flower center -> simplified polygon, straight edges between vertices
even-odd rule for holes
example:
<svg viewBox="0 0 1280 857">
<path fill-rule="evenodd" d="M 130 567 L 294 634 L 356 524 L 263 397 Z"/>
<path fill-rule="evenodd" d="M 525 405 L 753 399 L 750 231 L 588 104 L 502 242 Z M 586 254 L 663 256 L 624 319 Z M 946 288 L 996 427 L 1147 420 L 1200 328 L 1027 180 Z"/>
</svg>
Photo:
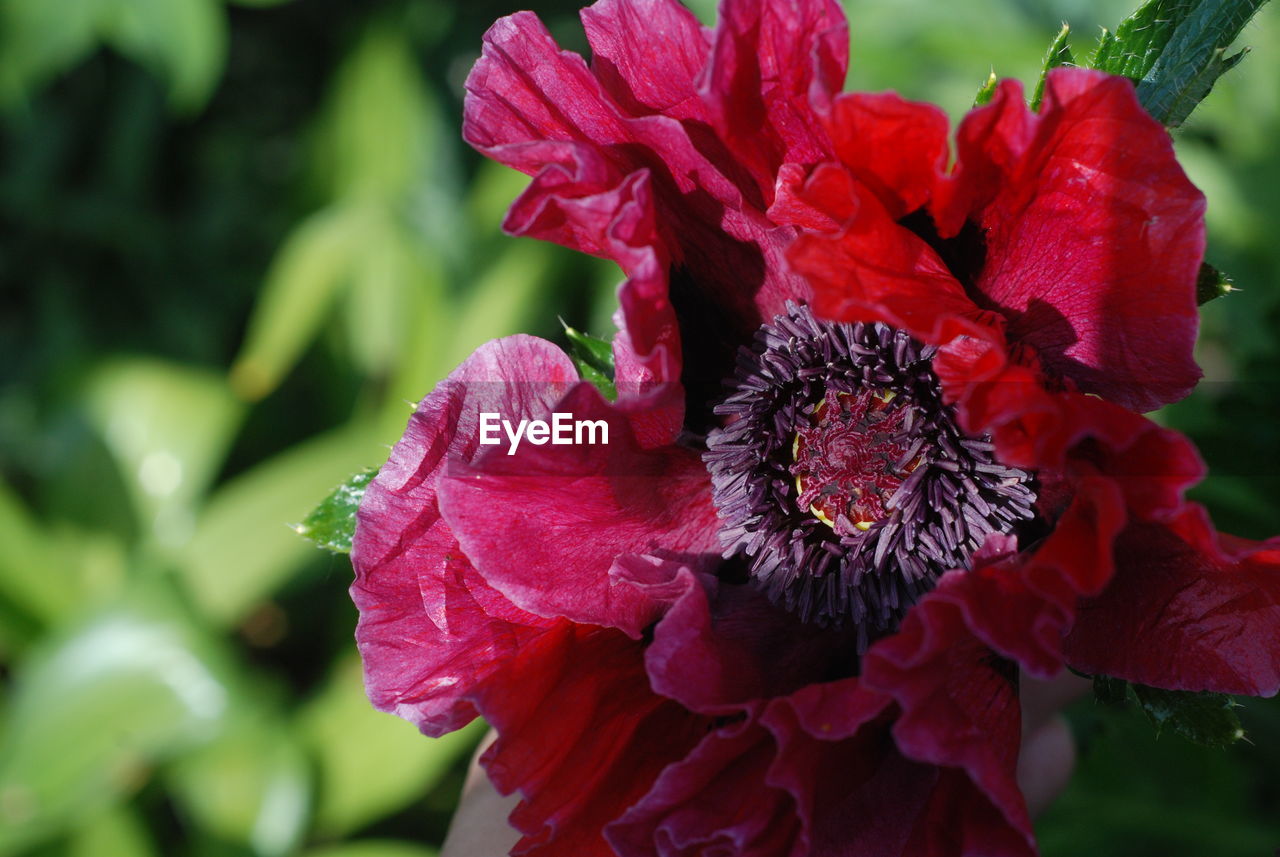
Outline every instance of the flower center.
<svg viewBox="0 0 1280 857">
<path fill-rule="evenodd" d="M 798 426 L 793 443 L 791 472 L 795 478 L 798 493 L 797 504 L 801 510 L 808 510 L 838 533 L 870 529 L 872 524 L 888 516 L 888 501 L 907 476 L 921 464 L 921 442 L 913 442 L 908 423 L 909 410 L 895 404 L 895 392 L 867 389 L 854 393 L 832 392 L 816 406 L 809 422 Z"/>
<path fill-rule="evenodd" d="M 860 647 L 896 626 L 908 609 L 948 570 L 969 568 L 973 554 L 993 532 L 1008 534 L 1034 517 L 1033 476 L 997 462 L 991 442 L 961 433 L 931 367 L 935 351 L 882 324 L 840 324 L 817 321 L 806 307 L 790 306 L 787 313 L 760 327 L 752 346 L 738 355 L 735 388 L 715 410 L 725 423 L 708 435 L 706 457 L 727 556 L 742 555 L 754 580 L 769 596 L 804 619 L 827 625 L 855 624 Z"/>
</svg>

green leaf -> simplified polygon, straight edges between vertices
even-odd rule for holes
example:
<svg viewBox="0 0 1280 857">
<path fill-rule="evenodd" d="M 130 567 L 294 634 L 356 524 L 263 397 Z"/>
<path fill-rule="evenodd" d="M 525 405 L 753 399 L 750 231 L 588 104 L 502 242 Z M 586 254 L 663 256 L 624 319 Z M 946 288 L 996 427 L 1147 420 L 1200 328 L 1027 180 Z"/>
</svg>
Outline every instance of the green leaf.
<svg viewBox="0 0 1280 857">
<path fill-rule="evenodd" d="M 1179 126 L 1207 95 L 1218 78 L 1242 59 L 1245 51 L 1228 56 L 1226 50 L 1266 0 L 1150 0 L 1119 26 L 1114 34 L 1104 30 L 1090 63 L 1091 67 L 1128 77 L 1136 81 L 1139 100 L 1152 116 L 1170 128 Z"/>
<path fill-rule="evenodd" d="M 581 332 L 561 321 L 570 344 L 570 355 L 583 379 L 589 381 L 599 389 L 605 398 L 612 400 L 616 398 L 616 389 L 613 382 L 614 362 L 611 344 L 606 341 Z"/>
<path fill-rule="evenodd" d="M 994 97 L 997 87 L 998 79 L 994 71 L 991 71 L 988 78 L 979 90 L 974 100 L 974 107 L 986 105 Z"/>
<path fill-rule="evenodd" d="M 1230 277 L 1207 263 L 1203 263 L 1198 274 L 1196 289 L 1197 304 L 1201 305 L 1230 293 L 1236 290 Z"/>
<path fill-rule="evenodd" d="M 1094 697 L 1100 702 L 1110 705 L 1135 704 L 1156 728 L 1157 736 L 1167 727 L 1194 743 L 1214 747 L 1228 746 L 1244 737 L 1244 731 L 1235 710 L 1238 706 L 1229 695 L 1216 693 L 1167 690 L 1149 687 L 1106 676 L 1094 676 Z"/>
<path fill-rule="evenodd" d="M 251 608 L 287 582 L 317 556 L 313 547 L 297 537 L 292 525 L 304 519 L 318 498 L 353 472 L 385 458 L 387 452 L 365 425 L 353 425 L 303 442 L 225 483 L 212 497 L 198 520 L 194 535 L 177 557 L 184 579 L 203 614 L 220 625 L 238 622 Z"/>
<path fill-rule="evenodd" d="M 356 523 L 356 513 L 367 486 L 377 473 L 377 468 L 369 468 L 355 475 L 340 485 L 295 528 L 297 533 L 313 541 L 320 547 L 335 553 L 350 554 Z"/>
<path fill-rule="evenodd" d="M 1122 679 L 1116 679 L 1101 675 L 1093 676 L 1093 689 L 1096 700 L 1101 703 L 1114 706 L 1125 705 L 1130 701 L 1128 695 L 1128 682 Z"/>
<path fill-rule="evenodd" d="M 180 548 L 191 536 L 194 525 L 194 507 L 216 475 L 243 416 L 244 404 L 236 399 L 222 374 L 155 359 L 119 359 L 104 363 L 89 379 L 84 397 L 89 419 L 114 457 L 129 488 L 145 535 L 166 548 Z"/>
<path fill-rule="evenodd" d="M 433 96 L 425 84 L 406 34 L 388 26 L 371 26 L 335 75 L 318 140 L 322 174 L 335 200 L 350 197 L 388 201 L 401 200 L 416 189 L 424 170 L 438 157 L 442 132 Z"/>
<path fill-rule="evenodd" d="M 319 780 L 315 827 L 324 836 L 342 836 L 403 808 L 429 790 L 439 779 L 473 750 L 485 729 L 478 721 L 470 727 L 439 738 L 424 737 L 410 723 L 372 708 L 363 688 L 360 661 L 353 656 L 340 662 L 319 694 L 306 704 L 299 717 L 298 732 L 311 750 Z"/>
<path fill-rule="evenodd" d="M 221 659 L 170 594 L 154 586 L 154 577 L 149 588 L 132 590 L 126 600 L 87 618 L 34 650 L 17 671 L 0 750 L 0 854 L 6 854 L 54 834 L 71 822 L 131 793 L 145 782 L 149 765 L 216 737 L 233 703 Z"/>
<path fill-rule="evenodd" d="M 1158 80 L 1153 83 L 1144 82 L 1138 86 L 1139 99 L 1151 114 L 1168 127 L 1173 128 L 1180 126 L 1200 102 L 1208 95 L 1218 78 L 1240 62 L 1248 52 L 1247 48 L 1231 56 L 1226 56 L 1226 48 L 1217 48 L 1210 51 L 1200 67 L 1193 72 L 1175 72 L 1166 80 Z M 1176 69 L 1187 69 L 1187 65 L 1183 64 Z"/>
<path fill-rule="evenodd" d="M 100 0 L 75 0 L 71 2 L 20 2 L 9 0 L 0 4 L 0 101 L 12 103 L 21 100 L 61 72 L 79 62 L 91 52 L 96 42 Z"/>
<path fill-rule="evenodd" d="M 1228 746 L 1244 737 L 1244 731 L 1235 710 L 1237 705 L 1229 695 L 1205 692 L 1172 691 L 1130 684 L 1131 689 L 1143 711 L 1159 732 L 1167 726 L 1192 742 L 1208 746 Z"/>
<path fill-rule="evenodd" d="M 318 333 L 341 288 L 350 283 L 356 260 L 376 219 L 368 207 L 355 205 L 333 206 L 310 216 L 294 229 L 274 260 L 250 320 L 244 345 L 231 370 L 231 384 L 240 396 L 250 400 L 260 399 L 274 390 Z"/>
<path fill-rule="evenodd" d="M 1119 25 L 1114 34 L 1104 28 L 1089 66 L 1109 73 L 1128 77 L 1136 81 L 1142 79 L 1156 62 L 1176 29 L 1198 5 L 1201 0 L 1149 0 Z"/>
<path fill-rule="evenodd" d="M 227 27 L 225 11 L 217 0 L 60 0 L 56 2 L 33 2 L 29 0 L 9 0 L 0 4 L 0 98 L 11 100 L 26 96 L 85 59 L 100 43 L 107 43 L 167 81 L 173 106 L 188 112 L 199 108 L 208 100 L 221 75 L 226 57 Z"/>
<path fill-rule="evenodd" d="M 1051 43 L 1043 61 L 1042 72 L 1033 93 L 1031 104 L 1031 108 L 1038 111 L 1042 101 L 1047 75 L 1052 68 L 1076 64 L 1068 43 L 1069 25 L 1064 22 L 1058 34 Z"/>
<path fill-rule="evenodd" d="M 151 857 L 157 853 L 146 826 L 137 812 L 125 806 L 115 806 L 91 816 L 76 828 L 68 840 L 66 857 L 99 857 L 106 854 L 133 857 Z"/>
<path fill-rule="evenodd" d="M 468 285 L 463 303 L 454 314 L 447 359 L 441 361 L 441 366 L 451 368 L 462 362 L 480 345 L 489 340 L 523 331 L 545 304 L 555 263 L 555 249 L 546 244 L 507 241 L 503 243 L 492 260 Z"/>
<path fill-rule="evenodd" d="M 414 843 L 391 840 L 356 840 L 345 843 L 318 848 L 303 853 L 302 857 L 437 857 L 439 850 Z"/>
<path fill-rule="evenodd" d="M 4 607 L 6 625 L 15 621 L 14 612 L 32 626 L 48 626 L 73 606 L 81 596 L 73 574 L 53 547 L 50 535 L 35 521 L 17 496 L 0 479 L 0 545 L 4 546 L 0 553 L 0 607 Z"/>
<path fill-rule="evenodd" d="M 303 835 L 309 815 L 312 786 L 311 767 L 298 737 L 281 716 L 260 706 L 237 709 L 233 721 L 215 741 L 184 756 L 173 764 L 166 780 L 175 799 L 200 828 L 220 838 L 248 845 L 259 857 L 276 857 L 293 853 Z"/>
<path fill-rule="evenodd" d="M 222 73 L 226 58 L 228 35 L 225 9 L 217 0 L 117 0 L 103 4 L 99 25 L 103 39 L 168 81 L 172 105 L 183 111 L 194 111 L 203 106 L 211 95 Z"/>
</svg>

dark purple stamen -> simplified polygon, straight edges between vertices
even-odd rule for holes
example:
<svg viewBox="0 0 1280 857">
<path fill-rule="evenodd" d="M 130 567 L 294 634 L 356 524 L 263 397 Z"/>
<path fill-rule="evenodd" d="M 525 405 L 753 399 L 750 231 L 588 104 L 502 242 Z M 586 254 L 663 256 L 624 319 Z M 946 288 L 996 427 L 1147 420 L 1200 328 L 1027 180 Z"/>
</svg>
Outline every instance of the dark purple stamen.
<svg viewBox="0 0 1280 857">
<path fill-rule="evenodd" d="M 960 433 L 931 367 L 934 350 L 883 324 L 846 324 L 817 321 L 806 307 L 789 306 L 789 312 L 758 329 L 753 345 L 738 352 L 734 392 L 714 410 L 726 423 L 708 436 L 706 456 L 727 555 L 745 554 L 751 574 L 769 596 L 809 622 L 857 625 L 860 649 L 876 636 L 895 627 L 905 613 L 948 570 L 967 567 L 970 556 L 991 533 L 1007 533 L 1034 516 L 1030 474 L 995 462 L 992 443 Z"/>
</svg>

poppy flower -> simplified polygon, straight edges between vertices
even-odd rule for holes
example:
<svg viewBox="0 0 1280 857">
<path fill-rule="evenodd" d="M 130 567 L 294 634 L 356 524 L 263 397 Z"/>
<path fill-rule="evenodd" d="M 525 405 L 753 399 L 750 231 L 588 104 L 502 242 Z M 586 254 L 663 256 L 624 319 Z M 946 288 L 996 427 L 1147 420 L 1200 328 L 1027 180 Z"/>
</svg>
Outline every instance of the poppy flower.
<svg viewBox="0 0 1280 857">
<path fill-rule="evenodd" d="M 1061 68 L 1049 73 L 1040 113 L 1028 111 L 1018 82 L 1003 81 L 991 103 L 968 114 L 957 131 L 955 163 L 948 168 L 947 120 L 934 108 L 889 95 L 841 94 L 824 117 L 837 155 L 813 168 L 788 167 L 773 216 L 808 228 L 790 249 L 790 263 L 814 285 L 813 310 L 826 318 L 888 324 L 939 350 L 932 366 L 963 430 L 992 440 L 998 461 L 1038 474 L 1041 517 L 1055 528 L 1022 552 L 966 574 L 954 599 L 975 634 L 1034 674 L 1053 675 L 1067 662 L 1077 669 L 1144 681 L 1143 647 L 1111 646 L 1106 667 L 1063 655 L 1062 639 L 1120 640 L 1115 613 L 1095 628 L 1096 612 L 1076 608 L 1116 586 L 1142 562 L 1124 547 L 1142 535 L 1187 544 L 1182 560 L 1202 569 L 1231 567 L 1198 508 L 1183 501 L 1182 492 L 1201 477 L 1204 468 L 1188 440 L 1135 414 L 1182 398 L 1200 377 L 1191 356 L 1197 325 L 1195 286 L 1204 248 L 1203 198 L 1177 166 L 1168 134 L 1140 108 L 1129 81 L 1093 71 Z M 1272 683 L 1234 681 L 1225 662 L 1216 674 L 1200 669 L 1195 658 L 1176 659 L 1155 686 L 1274 694 Z M 1150 633 L 1170 622 L 1193 634 L 1195 620 L 1140 598 L 1122 624 Z M 1280 619 L 1274 606 L 1240 613 L 1270 628 Z M 1260 591 L 1274 603 L 1276 582 L 1263 576 Z M 882 154 L 889 136 L 900 142 L 892 159 Z M 1210 575 L 1206 592 L 1229 582 Z"/>
<path fill-rule="evenodd" d="M 509 821 L 523 834 L 514 855 L 1034 855 L 1034 836 L 1015 774 L 1019 741 L 1018 666 L 1048 676 L 1070 665 L 1163 687 L 1271 693 L 1277 689 L 1278 547 L 1221 541 L 1182 493 L 1202 472 L 1189 443 L 1132 411 L 1180 396 L 1193 384 L 1194 276 L 1203 247 L 1202 202 L 1125 81 L 1081 72 L 1054 73 L 1038 115 L 1011 84 L 960 126 L 956 167 L 948 169 L 946 123 L 937 111 L 889 96 L 840 96 L 848 37 L 838 5 L 818 0 L 727 0 L 712 31 L 672 0 L 603 0 L 583 12 L 593 62 L 559 50 L 535 16 L 523 12 L 495 23 L 469 81 L 464 135 L 484 153 L 534 176 L 507 216 L 507 229 L 615 260 L 624 271 L 614 352 L 618 401 L 608 403 L 555 345 L 524 335 L 486 344 L 424 399 L 361 504 L 352 553 L 360 644 L 371 701 L 437 736 L 482 715 L 499 735 L 481 760 L 499 791 L 523 797 Z M 482 443 L 482 413 L 516 424 L 563 414 L 595 426 L 607 442 L 562 444 L 546 433 Z M 1113 260 L 1118 235 L 1148 255 Z M 1089 213 L 1090 202 L 1117 206 L 1117 215 Z"/>
</svg>

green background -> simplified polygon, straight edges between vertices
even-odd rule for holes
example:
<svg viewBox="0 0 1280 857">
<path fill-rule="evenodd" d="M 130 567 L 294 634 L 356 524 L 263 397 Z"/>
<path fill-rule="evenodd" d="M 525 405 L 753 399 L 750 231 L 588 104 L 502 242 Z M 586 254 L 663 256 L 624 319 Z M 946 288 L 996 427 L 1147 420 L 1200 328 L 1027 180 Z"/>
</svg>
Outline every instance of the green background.
<svg viewBox="0 0 1280 857">
<path fill-rule="evenodd" d="M 501 213 L 526 180 L 482 160 L 460 143 L 461 86 L 486 26 L 514 8 L 497 3 L 310 0 L 0 0 L 0 854 L 417 857 L 433 854 L 446 826 L 476 729 L 431 742 L 405 723 L 370 710 L 360 687 L 347 562 L 308 545 L 290 529 L 340 480 L 385 458 L 415 400 L 484 340 L 522 330 L 558 338 L 557 314 L 590 333 L 608 334 L 617 269 L 554 247 L 500 235 Z M 1280 336 L 1280 155 L 1280 10 L 1267 7 L 1241 40 L 1256 49 L 1177 134 L 1182 163 L 1209 198 L 1210 260 L 1233 275 L 1241 291 L 1206 307 L 1199 356 L 1208 377 L 1195 397 L 1157 416 L 1194 436 L 1215 473 L 1198 491 L 1224 529 L 1258 538 L 1280 531 Z M 1280 842 L 1280 706 L 1250 699 L 1241 712 L 1252 742 L 1217 751 L 1154 735 L 1138 714 L 1080 703 L 1071 712 L 1084 755 L 1071 789 L 1039 824 L 1046 855 L 1268 855 Z M 1033 82 L 1046 44 L 1067 19 L 1077 56 L 1132 9 L 1125 3 L 1082 0 L 850 1 L 853 88 L 897 90 L 962 115 L 989 71 Z M 585 47 L 571 3 L 538 4 L 563 45 Z"/>
</svg>

